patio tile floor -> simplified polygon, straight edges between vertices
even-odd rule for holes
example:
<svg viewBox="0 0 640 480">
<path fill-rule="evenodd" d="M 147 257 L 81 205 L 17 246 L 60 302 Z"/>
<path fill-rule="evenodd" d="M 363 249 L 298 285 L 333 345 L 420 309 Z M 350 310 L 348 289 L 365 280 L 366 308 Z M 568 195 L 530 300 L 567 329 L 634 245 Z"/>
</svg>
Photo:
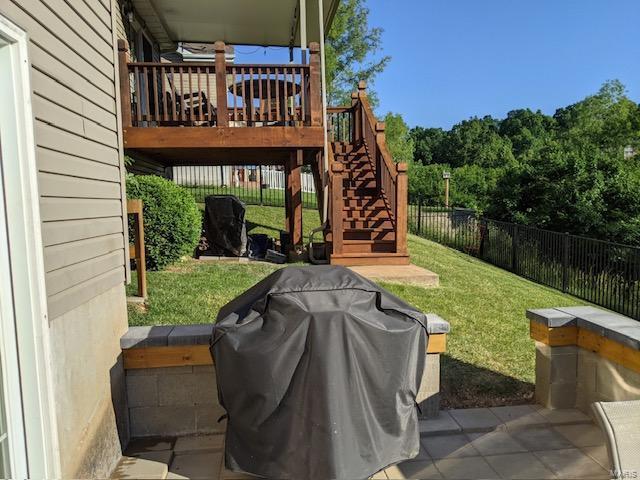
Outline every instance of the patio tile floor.
<svg viewBox="0 0 640 480">
<path fill-rule="evenodd" d="M 536 405 L 487 409 L 473 409 L 442 412 L 437 419 L 421 421 L 421 451 L 417 458 L 390 467 L 374 476 L 375 480 L 436 479 L 521 479 L 608 478 L 608 457 L 602 434 L 588 417 L 575 410 L 557 411 L 545 411 Z M 223 435 L 207 435 L 166 439 L 138 439 L 131 442 L 112 478 L 153 478 L 230 480 L 253 478 L 245 474 L 227 471 L 223 465 Z"/>
</svg>

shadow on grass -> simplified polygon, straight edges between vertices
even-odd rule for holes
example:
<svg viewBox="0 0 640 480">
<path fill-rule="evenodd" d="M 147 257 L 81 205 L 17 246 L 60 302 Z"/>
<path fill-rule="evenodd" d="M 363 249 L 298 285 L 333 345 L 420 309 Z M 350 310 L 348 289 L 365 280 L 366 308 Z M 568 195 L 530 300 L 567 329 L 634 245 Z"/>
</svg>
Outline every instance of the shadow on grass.
<svg viewBox="0 0 640 480">
<path fill-rule="evenodd" d="M 461 361 L 445 354 L 441 358 L 441 408 L 461 408 L 486 407 L 532 403 L 534 399 L 534 385 L 489 369 Z"/>
<path fill-rule="evenodd" d="M 252 221 L 248 220 L 245 221 L 247 233 L 251 233 L 253 229 L 259 228 L 261 229 L 270 231 L 275 233 L 276 238 L 279 238 L 280 233 L 282 230 L 275 228 L 272 226 L 256 223 Z"/>
</svg>

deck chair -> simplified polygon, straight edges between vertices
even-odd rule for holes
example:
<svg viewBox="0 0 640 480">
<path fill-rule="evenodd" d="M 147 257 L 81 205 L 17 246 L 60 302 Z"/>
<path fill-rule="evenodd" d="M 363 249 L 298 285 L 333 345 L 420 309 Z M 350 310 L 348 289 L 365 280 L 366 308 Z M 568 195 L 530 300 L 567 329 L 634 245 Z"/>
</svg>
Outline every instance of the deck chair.
<svg viewBox="0 0 640 480">
<path fill-rule="evenodd" d="M 592 408 L 607 439 L 607 447 L 611 464 L 611 472 L 612 478 L 619 479 L 637 478 L 640 473 L 640 400 L 633 401 L 599 402 L 592 403 Z"/>
</svg>

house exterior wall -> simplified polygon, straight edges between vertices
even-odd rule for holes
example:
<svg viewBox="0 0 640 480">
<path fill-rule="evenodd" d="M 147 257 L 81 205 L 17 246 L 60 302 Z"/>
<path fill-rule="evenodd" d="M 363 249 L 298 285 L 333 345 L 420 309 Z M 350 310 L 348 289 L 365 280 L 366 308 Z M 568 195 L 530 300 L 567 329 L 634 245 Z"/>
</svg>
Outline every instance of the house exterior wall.
<svg viewBox="0 0 640 480">
<path fill-rule="evenodd" d="M 128 426 L 116 422 L 116 413 L 122 410 L 122 368 L 119 364 L 119 338 L 128 326 L 124 290 L 127 240 L 123 181 L 124 169 L 118 122 L 117 67 L 112 18 L 112 0 L 5 0 L 0 3 L 0 13 L 28 33 L 31 82 L 45 274 L 52 359 L 50 367 L 56 390 L 54 409 L 58 426 L 57 434 L 63 478 L 106 477 L 120 456 L 121 441 L 126 441 Z"/>
</svg>

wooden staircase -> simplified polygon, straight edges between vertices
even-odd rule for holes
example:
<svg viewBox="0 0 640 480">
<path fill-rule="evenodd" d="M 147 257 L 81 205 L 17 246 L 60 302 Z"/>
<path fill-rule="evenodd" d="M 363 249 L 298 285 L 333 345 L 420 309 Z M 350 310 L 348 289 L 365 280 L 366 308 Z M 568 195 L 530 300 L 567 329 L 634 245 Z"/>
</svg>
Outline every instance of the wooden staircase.
<svg viewBox="0 0 640 480">
<path fill-rule="evenodd" d="M 394 164 L 386 147 L 383 123 L 376 122 L 366 96 L 363 83 L 354 95 L 351 108 L 338 109 L 342 115 L 340 121 L 349 125 L 349 133 L 332 142 L 329 154 L 330 162 L 330 223 L 324 239 L 330 246 L 330 264 L 349 265 L 401 265 L 410 263 L 406 245 L 407 227 L 407 189 L 406 164 Z"/>
</svg>

